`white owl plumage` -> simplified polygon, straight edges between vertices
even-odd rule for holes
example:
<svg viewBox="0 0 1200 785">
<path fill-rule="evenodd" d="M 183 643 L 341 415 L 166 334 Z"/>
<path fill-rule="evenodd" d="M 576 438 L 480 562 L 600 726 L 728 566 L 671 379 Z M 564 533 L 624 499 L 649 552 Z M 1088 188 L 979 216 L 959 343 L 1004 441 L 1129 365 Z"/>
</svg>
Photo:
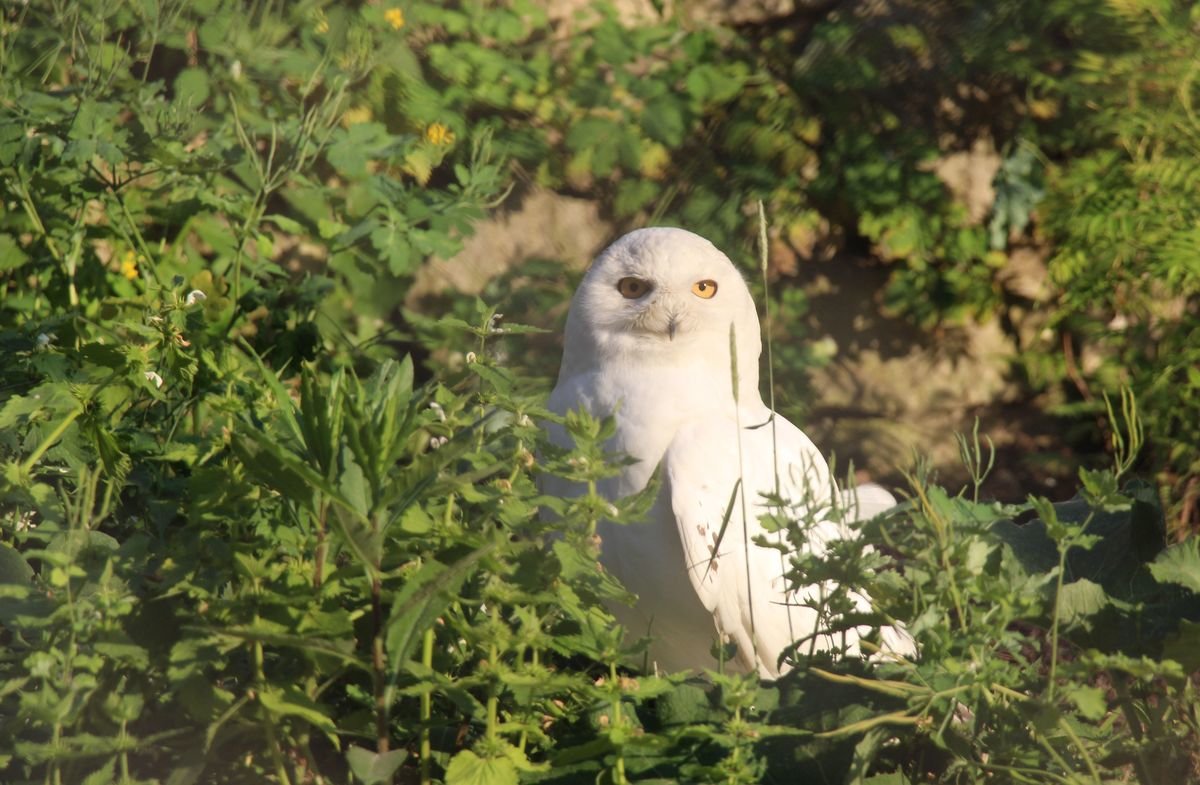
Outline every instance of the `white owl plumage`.
<svg viewBox="0 0 1200 785">
<path fill-rule="evenodd" d="M 716 667 L 709 650 L 719 634 L 737 642 L 735 666 L 771 679 L 780 675 L 778 656 L 796 640 L 806 638 L 817 651 L 848 645 L 853 652 L 865 627 L 832 636 L 818 633 L 817 598 L 826 587 L 813 586 L 788 594 L 784 581 L 785 558 L 779 550 L 755 545 L 755 536 L 785 542 L 781 533 L 768 534 L 759 523 L 764 494 L 774 493 L 811 510 L 850 505 L 865 519 L 895 504 L 892 496 L 877 486 L 860 487 L 854 494 L 835 491 L 826 461 L 804 433 L 764 405 L 759 390 L 760 327 L 754 303 L 742 276 L 726 256 L 704 238 L 679 228 L 652 228 L 633 231 L 617 240 L 597 257 L 574 295 L 567 318 L 563 361 L 548 407 L 559 414 L 581 407 L 595 416 L 615 415 L 617 428 L 608 448 L 639 460 L 600 485 L 600 493 L 614 500 L 641 490 L 661 463 L 663 485 L 644 525 L 601 523 L 601 563 L 640 599 L 635 606 L 612 609 L 632 634 L 653 636 L 649 657 L 663 670 Z M 811 529 L 809 548 L 819 557 L 830 540 L 847 536 L 844 526 L 828 514 Z M 883 648 L 911 655 L 914 643 L 901 629 L 882 629 Z M 545 490 L 566 495 L 579 491 L 550 477 Z M 551 427 L 551 438 L 565 447 L 568 439 L 562 429 Z M 736 345 L 736 397 L 732 372 L 731 342 Z M 862 611 L 870 608 L 867 597 L 853 596 Z M 730 520 L 716 550 L 718 533 L 727 514 Z"/>
</svg>

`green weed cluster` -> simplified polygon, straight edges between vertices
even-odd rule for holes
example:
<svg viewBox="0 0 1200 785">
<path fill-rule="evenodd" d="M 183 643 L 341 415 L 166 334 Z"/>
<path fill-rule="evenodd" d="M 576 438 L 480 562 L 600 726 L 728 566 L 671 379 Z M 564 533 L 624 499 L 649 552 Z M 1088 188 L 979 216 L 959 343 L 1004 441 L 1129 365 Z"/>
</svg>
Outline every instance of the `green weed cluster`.
<svg viewBox="0 0 1200 785">
<path fill-rule="evenodd" d="M 428 373 L 405 357 L 391 318 L 420 259 L 450 254 L 506 183 L 501 154 L 550 183 L 611 189 L 615 205 L 740 233 L 738 200 L 783 172 L 771 204 L 798 221 L 811 206 L 792 204 L 813 151 L 861 152 L 910 137 L 814 135 L 810 151 L 783 143 L 813 130 L 779 107 L 796 99 L 759 53 L 792 43 L 652 24 L 630 33 L 604 18 L 581 47 L 562 47 L 533 5 L 51 1 L 9 4 L 0 13 L 0 780 L 18 783 L 248 783 L 787 782 L 1180 782 L 1197 775 L 1200 555 L 1194 540 L 1167 548 L 1156 492 L 1126 478 L 1144 435 L 1131 397 L 1113 419 L 1115 470 L 1081 473 L 1082 496 L 1065 504 L 980 502 L 989 464 L 977 440 L 962 441 L 973 487 L 951 494 L 914 469 L 907 502 L 842 548 L 823 564 L 797 564 L 796 581 L 836 580 L 846 592 L 868 585 L 881 617 L 904 620 L 923 650 L 915 663 L 796 658 L 794 673 L 774 685 L 720 672 L 702 680 L 651 673 L 605 607 L 630 598 L 596 563 L 596 521 L 636 521 L 653 494 L 611 503 L 593 492 L 622 460 L 602 450 L 611 424 L 567 416 L 577 448 L 558 452 L 544 442 L 540 386 L 510 361 L 534 334 L 478 303 L 420 328 L 462 358 L 456 369 Z M 594 490 L 570 501 L 540 496 L 535 480 L 548 472 Z M 748 158 L 732 167 L 699 156 L 698 130 Z M 836 52 L 852 21 L 830 17 L 813 32 Z M 909 219 L 883 210 L 880 239 Z M 933 196 L 920 221 L 950 208 Z"/>
</svg>

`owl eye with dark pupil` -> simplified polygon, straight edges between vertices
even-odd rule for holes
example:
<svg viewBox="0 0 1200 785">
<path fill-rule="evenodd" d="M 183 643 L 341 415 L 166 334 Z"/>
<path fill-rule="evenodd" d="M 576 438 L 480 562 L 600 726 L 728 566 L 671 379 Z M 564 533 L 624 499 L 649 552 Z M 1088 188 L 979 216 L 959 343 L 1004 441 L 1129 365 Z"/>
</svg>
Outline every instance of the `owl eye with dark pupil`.
<svg viewBox="0 0 1200 785">
<path fill-rule="evenodd" d="M 637 299 L 645 295 L 651 288 L 649 282 L 635 277 L 627 277 L 619 280 L 617 286 L 619 292 L 627 299 Z"/>
<path fill-rule="evenodd" d="M 710 299 L 715 296 L 718 288 L 716 281 L 708 279 L 695 282 L 692 286 L 692 292 L 698 297 L 702 299 Z"/>
</svg>

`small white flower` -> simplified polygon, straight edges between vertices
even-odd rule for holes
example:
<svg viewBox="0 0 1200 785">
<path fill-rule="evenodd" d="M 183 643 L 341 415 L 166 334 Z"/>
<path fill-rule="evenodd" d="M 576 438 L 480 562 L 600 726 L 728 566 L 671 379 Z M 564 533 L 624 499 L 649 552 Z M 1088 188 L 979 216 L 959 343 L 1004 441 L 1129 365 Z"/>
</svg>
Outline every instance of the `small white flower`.
<svg viewBox="0 0 1200 785">
<path fill-rule="evenodd" d="M 36 344 L 38 348 L 44 348 L 50 345 L 54 337 L 45 333 L 40 333 L 36 338 Z"/>
<path fill-rule="evenodd" d="M 240 60 L 236 60 L 229 66 L 230 73 L 234 81 L 240 81 L 243 71 L 243 67 Z"/>
<path fill-rule="evenodd" d="M 442 406 L 436 402 L 431 402 L 428 407 L 435 412 L 441 422 L 446 422 L 446 415 Z"/>
<path fill-rule="evenodd" d="M 157 373 L 153 371 L 144 371 L 144 377 L 155 384 L 156 388 L 161 389 L 163 382 L 162 377 Z"/>
<path fill-rule="evenodd" d="M 503 328 L 498 326 L 498 322 L 503 318 L 503 314 L 497 313 L 490 318 L 488 326 L 488 332 L 494 334 L 499 334 L 504 332 Z"/>
<path fill-rule="evenodd" d="M 519 426 L 526 427 L 530 426 L 532 423 L 529 417 L 525 414 L 521 414 L 517 421 Z"/>
<path fill-rule="evenodd" d="M 473 364 L 477 362 L 477 358 L 476 354 L 472 351 L 467 353 L 465 358 L 466 364 Z"/>
<path fill-rule="evenodd" d="M 156 315 L 151 316 L 147 317 L 147 322 L 155 325 L 163 323 L 163 317 Z"/>
<path fill-rule="evenodd" d="M 619 514 L 619 511 L 615 505 L 609 504 L 607 508 L 608 514 L 615 517 Z"/>
<path fill-rule="evenodd" d="M 202 290 L 196 289 L 188 293 L 185 300 L 185 305 L 188 307 L 192 306 L 198 302 L 201 302 L 207 299 L 207 296 Z"/>
<path fill-rule="evenodd" d="M 443 436 L 441 437 L 435 436 L 430 439 L 429 444 L 430 449 L 435 450 L 449 442 L 448 438 Z"/>
</svg>

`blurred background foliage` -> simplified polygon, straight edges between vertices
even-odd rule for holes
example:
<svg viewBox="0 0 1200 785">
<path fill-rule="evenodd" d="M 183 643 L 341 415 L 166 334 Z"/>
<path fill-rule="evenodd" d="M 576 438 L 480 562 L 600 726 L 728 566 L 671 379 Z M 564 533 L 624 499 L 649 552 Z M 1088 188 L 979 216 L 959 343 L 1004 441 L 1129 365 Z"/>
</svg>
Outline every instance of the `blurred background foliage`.
<svg viewBox="0 0 1200 785">
<path fill-rule="evenodd" d="M 1133 770 L 1145 782 L 1178 781 L 1194 768 L 1193 622 L 1195 547 L 1185 543 L 1149 578 L 1164 520 L 1172 538 L 1200 525 L 1200 132 L 1196 111 L 1200 11 L 1172 0 L 816 1 L 723 3 L 371 2 L 239 0 L 29 0 L 0 9 L 0 615 L 4 645 L 0 719 L 15 746 L 0 753 L 6 780 L 129 782 L 169 767 L 165 781 L 389 781 L 393 775 L 474 783 L 626 774 L 749 782 L 797 764 L 794 746 L 773 761 L 748 754 L 751 739 L 793 715 L 734 679 L 716 699 L 661 681 L 618 678 L 620 637 L 596 603 L 621 592 L 596 577 L 584 555 L 595 506 L 560 507 L 578 549 L 536 550 L 535 419 L 558 362 L 557 331 L 585 259 L 538 252 L 494 268 L 475 286 L 444 289 L 436 278 L 486 226 L 532 235 L 583 232 L 513 218 L 548 193 L 594 209 L 599 243 L 637 225 L 678 224 L 709 237 L 744 268 L 771 313 L 780 404 L 790 417 L 821 413 L 810 379 L 840 352 L 812 319 L 814 269 L 837 267 L 882 283 L 854 306 L 939 347 L 961 325 L 998 324 L 1013 350 L 995 362 L 1016 391 L 1005 403 L 1053 422 L 1057 465 L 1022 454 L 1018 502 L 1051 471 L 1075 484 L 1076 470 L 1125 459 L 1105 404 L 1132 389 L 1146 434 L 1138 468 L 1156 486 L 1120 492 L 1084 471 L 1087 510 L 977 505 L 924 490 L 928 476 L 915 477 L 908 588 L 885 592 L 898 615 L 908 590 L 931 661 L 892 679 L 927 684 L 902 708 L 868 699 L 804 729 L 814 734 L 888 715 L 912 731 L 899 751 L 882 733 L 848 734 L 804 748 L 814 771 L 834 761 L 864 783 L 870 770 L 971 782 L 998 772 L 1036 782 Z M 1095 511 L 1125 513 L 1104 532 L 1136 581 L 1100 586 L 1112 563 L 1083 567 Z M 982 197 L 945 173 L 949 159 L 984 150 Z M 755 210 L 760 199 L 770 217 L 769 293 L 758 282 Z M 984 619 L 964 606 L 998 605 L 1026 583 L 1038 599 Z M 1150 634 L 1095 643 L 1097 613 Z M 1019 516 L 1040 519 L 1045 538 L 994 533 Z M 577 423 L 584 452 L 599 464 L 597 424 Z M 945 560 L 979 574 L 956 589 Z M 576 672 L 548 671 L 542 657 L 585 663 Z M 963 719 L 954 696 L 974 696 L 979 714 Z M 1020 555 L 1030 574 L 1003 565 L 1002 547 Z M 515 255 L 491 232 L 484 255 Z M 1085 649 L 1057 649 L 1060 624 Z M 1004 637 L 1005 659 L 980 654 Z M 1055 668 L 1075 685 L 1056 693 Z M 546 470 L 574 472 L 565 456 Z"/>
</svg>

